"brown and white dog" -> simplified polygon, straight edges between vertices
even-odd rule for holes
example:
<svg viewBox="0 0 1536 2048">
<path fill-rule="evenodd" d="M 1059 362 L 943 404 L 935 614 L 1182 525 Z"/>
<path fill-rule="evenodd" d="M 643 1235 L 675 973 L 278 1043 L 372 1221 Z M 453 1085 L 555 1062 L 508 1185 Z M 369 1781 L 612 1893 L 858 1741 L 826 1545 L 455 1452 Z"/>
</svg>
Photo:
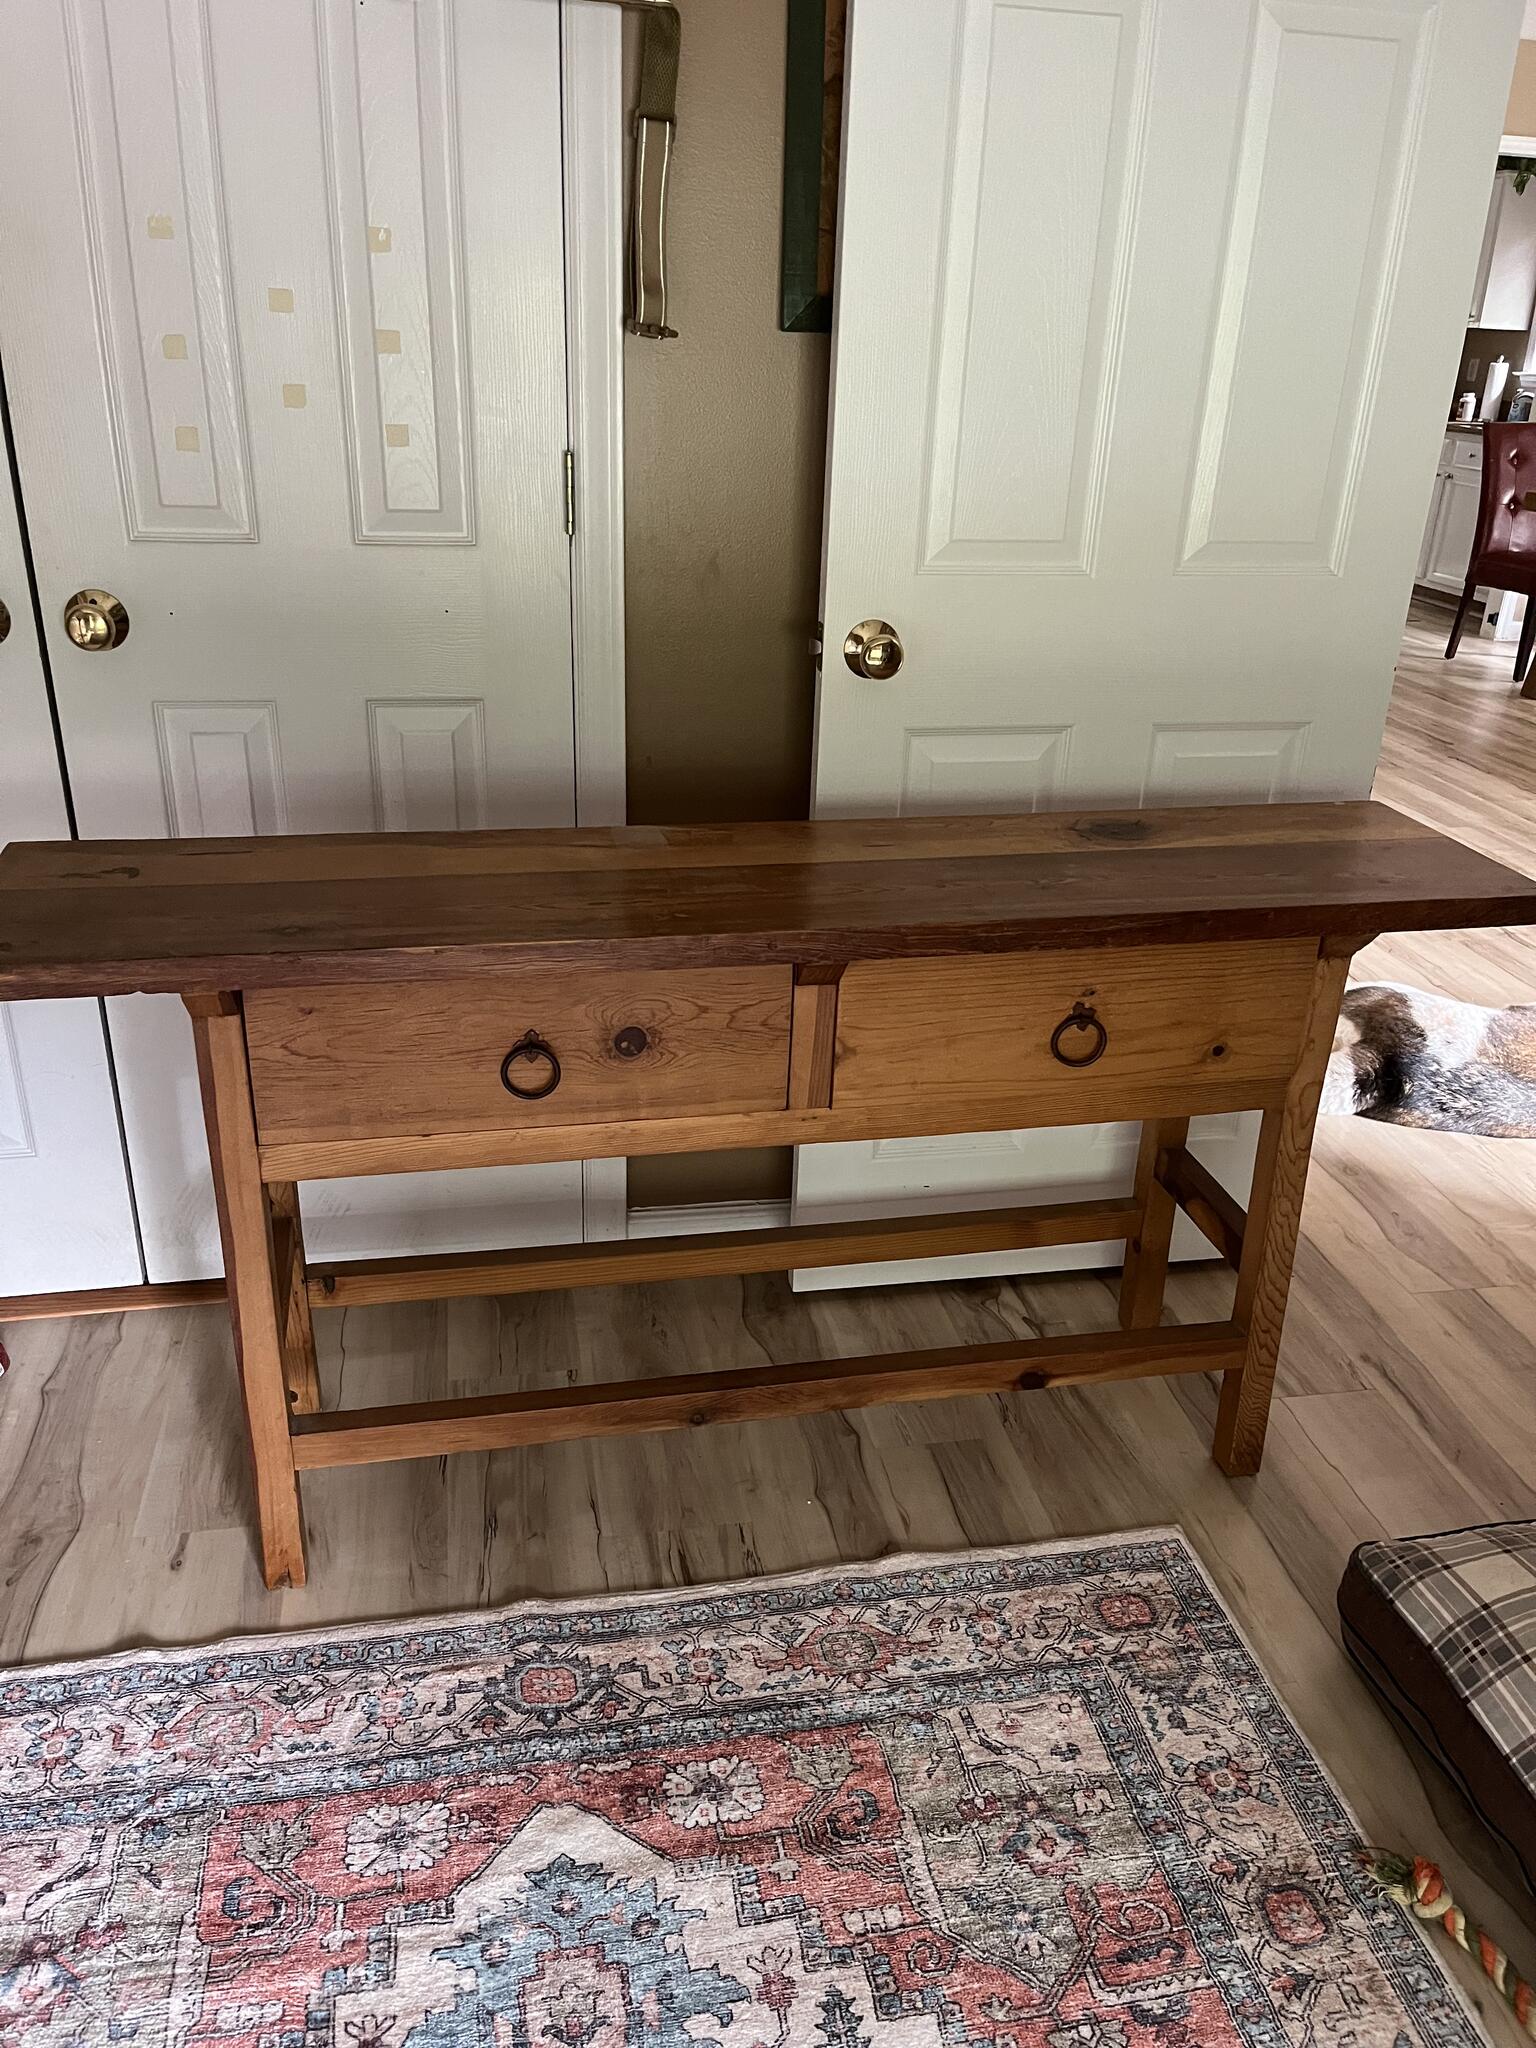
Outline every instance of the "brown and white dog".
<svg viewBox="0 0 1536 2048">
<path fill-rule="evenodd" d="M 1536 1137 L 1536 1005 L 1491 1009 L 1436 996 L 1403 985 L 1375 984 L 1349 988 L 1343 1000 L 1321 1102 L 1322 1113 L 1361 1115 L 1394 1124 L 1487 1136 Z"/>
</svg>

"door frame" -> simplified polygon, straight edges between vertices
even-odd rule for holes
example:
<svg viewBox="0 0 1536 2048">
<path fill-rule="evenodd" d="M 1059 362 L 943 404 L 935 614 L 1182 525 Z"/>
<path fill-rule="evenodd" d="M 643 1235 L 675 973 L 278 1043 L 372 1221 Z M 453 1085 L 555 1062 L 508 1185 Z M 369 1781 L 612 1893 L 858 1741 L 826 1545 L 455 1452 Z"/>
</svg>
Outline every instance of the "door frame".
<svg viewBox="0 0 1536 2048">
<path fill-rule="evenodd" d="M 624 604 L 623 351 L 624 287 L 622 14 L 611 0 L 561 0 L 561 49 L 567 291 L 568 426 L 575 467 L 576 510 L 571 579 L 575 742 L 576 816 L 578 825 L 623 824 L 626 816 Z"/>
<path fill-rule="evenodd" d="M 569 445 L 572 452 L 575 513 L 571 560 L 572 654 L 576 818 L 578 825 L 624 824 L 626 816 L 623 409 L 624 214 L 622 12 L 611 0 L 561 0 L 561 63 Z M 581 1172 L 583 1240 L 624 1238 L 628 1231 L 627 1162 L 621 1158 L 584 1161 Z"/>
</svg>

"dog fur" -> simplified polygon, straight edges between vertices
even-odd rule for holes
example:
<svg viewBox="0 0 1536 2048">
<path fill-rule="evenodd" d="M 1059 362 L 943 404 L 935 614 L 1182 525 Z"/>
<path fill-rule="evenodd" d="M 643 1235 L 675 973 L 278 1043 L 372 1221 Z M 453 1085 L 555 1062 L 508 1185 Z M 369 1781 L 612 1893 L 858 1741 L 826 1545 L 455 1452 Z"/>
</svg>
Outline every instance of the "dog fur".
<svg viewBox="0 0 1536 2048">
<path fill-rule="evenodd" d="M 1377 984 L 1349 988 L 1344 997 L 1320 1106 L 1324 1114 L 1355 1114 L 1398 1125 L 1486 1136 L 1536 1138 L 1536 1004 L 1495 1010 L 1455 1001 L 1401 985 Z"/>
</svg>

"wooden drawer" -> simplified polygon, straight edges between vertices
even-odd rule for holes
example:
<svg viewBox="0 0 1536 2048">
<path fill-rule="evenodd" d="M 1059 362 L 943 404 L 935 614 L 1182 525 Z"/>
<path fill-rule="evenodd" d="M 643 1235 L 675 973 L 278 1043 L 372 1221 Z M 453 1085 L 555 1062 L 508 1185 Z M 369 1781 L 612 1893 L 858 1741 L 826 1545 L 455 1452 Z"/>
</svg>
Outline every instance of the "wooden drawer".
<svg viewBox="0 0 1536 2048">
<path fill-rule="evenodd" d="M 1194 1108 L 1203 1083 L 1229 1106 L 1244 1085 L 1282 1082 L 1296 1062 L 1316 954 L 1314 940 L 1027 953 L 852 964 L 841 981 L 833 1110 L 878 1109 L 917 1100 L 958 1108 L 968 1098 L 979 1106 L 1017 1095 L 1020 1126 L 1036 1121 L 1071 1121 L 1074 1106 L 1088 1119 L 1156 1113 L 1139 1105 L 1137 1090 L 1170 1086 Z M 1071 1022 L 1076 1004 L 1091 1012 L 1103 1029 L 1103 1050 L 1091 1019 Z"/>
<path fill-rule="evenodd" d="M 438 1134 L 783 1109 L 786 1101 L 792 972 L 788 967 L 577 975 L 549 971 L 249 992 L 244 1004 L 257 1126 L 263 1141 Z M 538 1099 L 522 1099 L 503 1083 L 503 1062 L 532 1032 L 559 1062 L 558 1082 Z M 533 1052 L 508 1061 L 507 1078 L 524 1091 L 547 1087 L 556 1070 L 544 1053 Z"/>
</svg>

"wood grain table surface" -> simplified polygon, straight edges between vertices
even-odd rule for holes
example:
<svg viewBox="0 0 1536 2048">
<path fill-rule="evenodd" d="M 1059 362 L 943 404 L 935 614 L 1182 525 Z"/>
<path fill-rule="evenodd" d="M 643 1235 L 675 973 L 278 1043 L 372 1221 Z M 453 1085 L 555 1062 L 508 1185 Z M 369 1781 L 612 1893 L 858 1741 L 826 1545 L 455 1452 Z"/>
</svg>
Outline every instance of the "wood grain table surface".
<svg viewBox="0 0 1536 2048">
<path fill-rule="evenodd" d="M 1157 943 L 1536 923 L 1536 883 L 1378 802 L 1344 802 L 982 818 L 509 832 L 13 844 L 0 857 L 0 998 L 238 988 L 416 977 L 559 962 L 580 967 L 832 962 L 1060 944 Z"/>
</svg>

